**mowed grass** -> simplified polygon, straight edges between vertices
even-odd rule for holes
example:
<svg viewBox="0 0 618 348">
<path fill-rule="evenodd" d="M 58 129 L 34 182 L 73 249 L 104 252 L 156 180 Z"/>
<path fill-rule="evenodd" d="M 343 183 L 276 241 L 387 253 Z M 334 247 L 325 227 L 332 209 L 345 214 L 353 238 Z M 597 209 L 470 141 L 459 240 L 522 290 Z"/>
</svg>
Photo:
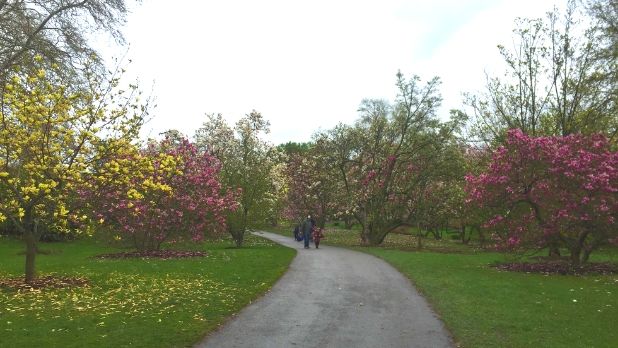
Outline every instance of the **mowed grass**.
<svg viewBox="0 0 618 348">
<path fill-rule="evenodd" d="M 478 246 L 465 246 L 457 241 L 448 240 L 436 241 L 431 238 L 423 239 L 424 250 L 415 251 L 416 237 L 407 235 L 388 235 L 382 247 L 360 247 L 358 232 L 327 228 L 325 244 L 347 247 L 372 254 L 387 261 L 408 277 L 429 302 L 442 319 L 460 347 L 618 347 L 618 275 L 606 276 L 597 275 L 573 276 L 531 274 L 499 271 L 490 266 L 496 262 L 514 261 L 508 255 L 479 250 Z M 592 261 L 609 261 L 618 262 L 618 253 L 615 248 L 592 254 Z M 291 228 L 279 228 L 279 233 L 291 235 Z"/>
<path fill-rule="evenodd" d="M 265 292 L 285 271 L 296 252 L 257 237 L 247 236 L 246 248 L 231 248 L 231 241 L 208 242 L 194 249 L 209 252 L 208 257 L 171 260 L 141 259 L 100 260 L 91 257 L 98 254 L 125 251 L 90 240 L 65 243 L 41 244 L 40 248 L 51 253 L 37 256 L 37 268 L 40 275 L 54 274 L 89 278 L 90 285 L 82 288 L 48 289 L 29 291 L 0 290 L 0 347 L 178 347 L 191 346 L 235 313 Z M 23 274 L 24 255 L 19 255 L 24 246 L 18 241 L 0 238 L 0 277 L 19 276 Z"/>
<path fill-rule="evenodd" d="M 453 254 L 430 252 L 414 252 L 374 248 L 363 248 L 362 250 L 384 259 L 410 278 L 419 291 L 426 297 L 441 317 L 460 345 L 464 347 L 616 347 L 618 340 L 617 320 L 618 316 L 618 276 L 569 276 L 500 272 L 488 265 L 496 261 L 504 261 L 504 256 L 491 253 L 465 254 Z"/>
</svg>

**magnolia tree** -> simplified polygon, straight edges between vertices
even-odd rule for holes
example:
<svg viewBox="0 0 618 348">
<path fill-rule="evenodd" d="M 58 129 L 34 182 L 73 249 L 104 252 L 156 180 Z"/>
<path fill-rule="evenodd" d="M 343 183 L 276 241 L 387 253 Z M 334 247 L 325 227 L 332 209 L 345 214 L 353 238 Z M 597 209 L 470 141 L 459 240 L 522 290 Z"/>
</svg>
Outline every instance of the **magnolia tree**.
<svg viewBox="0 0 618 348">
<path fill-rule="evenodd" d="M 238 247 L 242 246 L 245 232 L 248 228 L 257 227 L 271 220 L 274 208 L 278 206 L 280 192 L 283 188 L 277 174 L 280 154 L 278 150 L 266 141 L 262 140 L 261 136 L 269 132 L 269 124 L 260 113 L 254 111 L 239 120 L 233 128 L 228 125 L 221 115 L 209 115 L 202 128 L 197 131 L 195 136 L 196 142 L 201 151 L 211 154 L 222 162 L 221 176 L 224 186 L 234 189 L 238 188 L 238 208 L 227 215 L 227 228 Z"/>
<path fill-rule="evenodd" d="M 419 224 L 419 232 L 425 230 L 429 233 L 433 233 L 436 238 L 441 238 L 441 230 L 453 227 L 461 228 L 463 234 L 465 230 L 464 194 L 465 158 L 465 148 L 454 136 L 444 140 L 439 151 L 434 151 L 430 161 L 425 161 L 424 169 L 427 179 L 423 186 L 423 191 L 419 193 L 420 204 L 418 204 L 416 219 Z"/>
<path fill-rule="evenodd" d="M 389 232 L 402 225 L 413 225 L 419 217 L 420 198 L 425 189 L 435 176 L 436 159 L 440 157 L 448 140 L 452 135 L 458 120 L 443 124 L 436 119 L 435 112 L 441 101 L 438 91 L 439 81 L 436 77 L 423 85 L 417 76 L 407 81 L 400 72 L 397 77 L 398 97 L 394 106 L 382 100 L 366 100 L 360 105 L 361 119 L 353 126 L 339 126 L 329 133 L 329 153 L 345 195 L 341 205 L 352 214 L 362 227 L 361 239 L 364 244 L 380 244 Z"/>
<path fill-rule="evenodd" d="M 271 170 L 271 189 L 266 194 L 265 200 L 268 202 L 265 213 L 266 222 L 273 226 L 277 226 L 280 222 L 284 215 L 286 200 L 286 196 L 289 189 L 285 172 L 287 170 L 284 162 L 278 160 Z"/>
<path fill-rule="evenodd" d="M 185 139 L 166 139 L 159 143 L 150 142 L 146 149 L 114 158 L 97 168 L 93 180 L 94 185 L 87 184 L 83 197 L 93 209 L 93 213 L 100 224 L 108 225 L 122 234 L 122 238 L 131 242 L 134 247 L 140 250 L 158 250 L 163 242 L 172 240 L 188 238 L 200 242 L 206 235 L 226 230 L 225 215 L 237 206 L 235 192 L 229 191 L 225 192 L 219 180 L 220 164 L 217 159 L 206 153 L 198 153 L 197 148 Z"/>
<path fill-rule="evenodd" d="M 130 140 L 135 138 L 146 114 L 146 108 L 140 107 L 130 95 L 112 92 L 119 81 L 114 78 L 107 84 L 92 74 L 87 76 L 90 89 L 73 90 L 60 78 L 61 74 L 40 69 L 33 76 L 17 72 L 12 75 L 4 89 L 4 102 L 1 107 L 0 128 L 0 220 L 10 220 L 15 229 L 22 235 L 26 244 L 26 257 L 25 280 L 30 283 L 35 277 L 35 260 L 38 239 L 43 228 L 53 228 L 58 231 L 65 231 L 86 222 L 87 216 L 76 213 L 73 205 L 77 188 L 84 183 L 85 173 L 92 171 L 94 165 L 115 156 Z M 111 106 L 121 105 L 120 109 Z"/>
<path fill-rule="evenodd" d="M 485 169 L 491 159 L 492 152 L 488 147 L 482 146 L 466 146 L 462 149 L 464 162 L 463 168 L 464 174 L 461 179 L 461 183 L 459 187 L 461 190 L 461 206 L 456 216 L 460 219 L 461 227 L 461 238 L 463 243 L 467 244 L 470 240 L 473 233 L 477 234 L 479 243 L 481 247 L 485 247 L 487 240 L 484 222 L 488 220 L 491 214 L 486 207 L 482 207 L 475 204 L 469 204 L 466 189 L 467 183 L 466 178 L 471 175 L 480 175 Z"/>
<path fill-rule="evenodd" d="M 311 159 L 306 154 L 294 153 L 289 156 L 285 169 L 286 180 L 288 188 L 285 199 L 286 203 L 283 213 L 285 218 L 292 221 L 299 222 L 309 214 L 318 214 L 315 202 L 310 198 L 318 198 L 309 192 L 312 181 L 309 169 L 310 167 L 307 162 Z"/>
<path fill-rule="evenodd" d="M 483 174 L 467 176 L 468 202 L 490 212 L 491 217 L 485 222 L 485 226 L 493 231 L 498 246 L 509 249 L 541 248 L 555 244 L 568 248 L 573 266 L 587 261 L 591 253 L 601 245 L 618 242 L 618 231 L 616 221 L 618 210 L 618 153 L 611 150 L 605 137 L 601 135 L 571 135 L 564 137 L 530 137 L 517 130 L 512 130 L 508 132 L 506 144 L 495 151 L 488 167 Z"/>
<path fill-rule="evenodd" d="M 298 222 L 308 215 L 312 215 L 316 220 L 318 226 L 323 228 L 327 219 L 333 217 L 340 212 L 339 199 L 343 189 L 336 180 L 337 176 L 336 168 L 331 165 L 325 145 L 325 137 L 318 136 L 313 146 L 306 151 L 291 154 L 287 162 L 285 172 L 288 184 L 287 193 L 285 198 L 286 206 L 284 213 L 287 219 Z"/>
<path fill-rule="evenodd" d="M 506 68 L 504 74 L 492 77 L 487 76 L 486 92 L 467 96 L 466 103 L 470 108 L 472 119 L 471 134 L 488 143 L 503 143 L 507 130 L 518 128 L 530 136 L 537 136 L 602 133 L 616 141 L 618 122 L 616 115 L 616 49 L 612 47 L 616 29 L 614 1 L 590 1 L 595 18 L 587 18 L 581 6 L 585 1 L 564 1 L 564 12 L 556 8 L 544 18 L 530 19 L 518 18 L 509 45 L 498 46 Z"/>
</svg>

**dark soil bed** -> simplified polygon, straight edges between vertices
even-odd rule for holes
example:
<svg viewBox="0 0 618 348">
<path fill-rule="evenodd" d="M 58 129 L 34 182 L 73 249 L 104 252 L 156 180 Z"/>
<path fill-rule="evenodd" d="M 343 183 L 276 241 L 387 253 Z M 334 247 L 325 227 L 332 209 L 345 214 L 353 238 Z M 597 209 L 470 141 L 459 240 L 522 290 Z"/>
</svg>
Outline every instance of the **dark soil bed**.
<svg viewBox="0 0 618 348">
<path fill-rule="evenodd" d="M 600 263 L 587 263 L 578 267 L 573 267 L 567 262 L 558 261 L 554 262 L 522 263 L 505 263 L 493 265 L 491 266 L 503 271 L 549 274 L 572 275 L 601 274 L 618 274 L 618 264 L 606 262 Z"/>
<path fill-rule="evenodd" d="M 107 254 L 103 254 L 95 256 L 95 258 L 102 259 L 114 259 L 137 258 L 150 258 L 169 259 L 173 259 L 195 257 L 204 257 L 208 255 L 206 252 L 200 251 L 193 251 L 171 250 L 154 250 L 150 251 L 142 251 L 124 252 Z"/>
<path fill-rule="evenodd" d="M 0 288 L 12 290 L 29 290 L 47 288 L 58 288 L 77 287 L 86 286 L 88 282 L 87 278 L 75 277 L 70 277 L 47 275 L 49 276 L 42 276 L 35 279 L 31 283 L 26 283 L 24 277 L 14 278 L 8 278 L 0 279 Z"/>
</svg>

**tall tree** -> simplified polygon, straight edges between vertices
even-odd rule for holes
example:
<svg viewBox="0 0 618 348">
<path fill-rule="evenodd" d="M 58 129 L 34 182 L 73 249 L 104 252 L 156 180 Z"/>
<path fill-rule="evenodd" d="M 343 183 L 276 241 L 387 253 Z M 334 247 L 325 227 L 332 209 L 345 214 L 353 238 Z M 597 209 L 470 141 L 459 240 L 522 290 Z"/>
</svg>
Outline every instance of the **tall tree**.
<svg viewBox="0 0 618 348">
<path fill-rule="evenodd" d="M 289 141 L 289 142 L 278 145 L 277 148 L 282 152 L 289 156 L 293 154 L 303 153 L 308 151 L 311 147 L 311 143 L 305 142 L 301 143 L 293 142 Z"/>
<path fill-rule="evenodd" d="M 488 77 L 485 93 L 467 96 L 466 102 L 473 110 L 473 135 L 488 143 L 504 141 L 507 130 L 518 128 L 530 136 L 552 135 L 587 134 L 602 132 L 611 138 L 617 133 L 618 117 L 615 113 L 616 87 L 603 78 L 607 63 L 599 59 L 597 26 L 585 26 L 587 21 L 582 20 L 583 14 L 575 1 L 570 1 L 564 14 L 555 9 L 543 19 L 518 19 L 514 35 L 514 46 L 511 50 L 504 46 L 498 46 L 508 69 L 503 77 Z"/>
<path fill-rule="evenodd" d="M 269 132 L 269 123 L 258 111 L 254 111 L 239 120 L 233 129 L 228 125 L 221 115 L 208 115 L 208 119 L 195 135 L 195 141 L 202 150 L 211 153 L 222 162 L 222 182 L 229 187 L 239 190 L 239 204 L 237 210 L 228 214 L 227 227 L 237 246 L 241 246 L 243 242 L 245 231 L 249 228 L 260 226 L 269 218 L 273 208 L 277 203 L 277 193 L 278 187 L 275 181 L 274 171 L 279 161 L 279 153 L 276 148 L 261 138 L 262 134 Z"/>
<path fill-rule="evenodd" d="M 23 68 L 32 67 L 31 61 L 34 56 L 41 56 L 46 64 L 56 64 L 62 67 L 61 73 L 68 75 L 76 69 L 82 67 L 85 61 L 93 60 L 98 63 L 102 62 L 97 53 L 88 42 L 88 35 L 95 31 L 104 31 L 109 33 L 120 42 L 124 41 L 119 27 L 125 22 L 127 9 L 124 0 L 0 0 L 0 85 L 4 85 L 7 77 L 16 65 Z M 98 68 L 102 68 L 102 64 L 98 64 Z"/>
<path fill-rule="evenodd" d="M 432 165 L 426 167 L 425 171 L 429 171 L 424 188 L 418 197 L 423 202 L 418 206 L 415 220 L 418 220 L 419 233 L 424 231 L 433 233 L 436 238 L 440 238 L 442 229 L 453 226 L 460 227 L 465 234 L 465 224 L 468 222 L 464 205 L 465 166 L 464 147 L 455 136 L 445 139 L 439 151 L 433 152 L 434 156 L 431 160 Z M 466 236 L 461 236 L 464 241 Z"/>
<path fill-rule="evenodd" d="M 380 244 L 389 232 L 402 225 L 413 224 L 418 217 L 419 197 L 431 180 L 433 173 L 434 161 L 443 150 L 446 139 L 453 134 L 454 126 L 457 122 L 442 124 L 437 120 L 435 113 L 441 99 L 438 91 L 439 81 L 436 77 L 425 84 L 416 76 L 408 80 L 399 72 L 397 78 L 398 96 L 393 106 L 382 100 L 364 100 L 360 106 L 361 119 L 352 127 L 338 127 L 331 132 L 333 167 L 338 168 L 346 195 L 347 210 L 351 212 L 362 227 L 361 238 L 365 244 Z"/>
<path fill-rule="evenodd" d="M 302 221 L 308 214 L 314 217 L 319 227 L 323 228 L 326 221 L 340 211 L 338 196 L 343 190 L 336 179 L 337 175 L 336 168 L 332 164 L 328 142 L 327 134 L 319 133 L 315 135 L 314 143 L 304 151 L 293 152 L 289 157 L 286 167 L 286 175 L 288 183 L 288 188 L 286 198 L 286 217 L 295 221 Z"/>
<path fill-rule="evenodd" d="M 36 247 L 41 227 L 52 226 L 62 230 L 82 222 L 87 216 L 77 215 L 71 206 L 87 172 L 92 172 L 93 166 L 122 151 L 137 135 L 147 111 L 146 107 L 138 105 L 129 93 L 114 92 L 113 87 L 117 82 L 113 78 L 108 89 L 105 82 L 93 76 L 89 79 L 92 89 L 75 91 L 67 87 L 67 82 L 59 78 L 60 74 L 48 73 L 42 68 L 35 74 L 16 73 L 9 79 L 0 118 L 0 220 L 8 218 L 23 236 L 26 243 L 26 282 L 32 281 L 35 276 L 35 265 Z M 39 57 L 34 62 L 43 60 Z"/>
<path fill-rule="evenodd" d="M 618 118 L 618 90 L 618 1 L 614 0 L 593 0 L 588 2 L 588 10 L 591 15 L 596 21 L 596 38 L 595 42 L 596 54 L 596 58 L 599 62 L 599 70 L 597 80 L 611 92 L 611 101 L 608 107 L 608 113 L 613 114 L 615 118 Z M 618 136 L 615 133 L 609 136 L 614 143 L 618 142 Z M 618 127 L 613 125 L 614 130 Z"/>
<path fill-rule="evenodd" d="M 219 181 L 220 164 L 217 159 L 206 153 L 198 153 L 197 148 L 185 139 L 166 138 L 159 142 L 150 142 L 146 148 L 140 151 L 129 146 L 122 155 L 99 163 L 89 175 L 91 179 L 87 181 L 81 195 L 90 214 L 94 215 L 99 224 L 110 226 L 114 232 L 120 232 L 123 237 L 117 236 L 137 249 L 144 250 L 158 250 L 164 242 L 174 239 L 191 239 L 199 242 L 206 235 L 212 235 L 218 232 L 225 232 L 225 212 L 235 209 L 236 197 L 230 192 L 225 192 Z"/>
<path fill-rule="evenodd" d="M 615 60 L 618 56 L 618 1 L 614 0 L 592 0 L 587 3 L 588 12 L 597 20 L 597 25 L 600 32 L 600 38 L 599 42 L 601 50 L 602 56 L 607 59 L 614 59 L 614 66 L 617 64 Z"/>
<path fill-rule="evenodd" d="M 484 225 L 491 230 L 498 245 L 510 249 L 521 248 L 525 250 L 543 248 L 557 243 L 569 249 L 573 266 L 587 261 L 591 253 L 603 245 L 618 241 L 616 222 L 618 211 L 618 152 L 612 151 L 606 138 L 599 134 L 588 136 L 577 134 L 565 136 L 530 137 L 517 130 L 510 130 L 508 134 L 506 143 L 495 151 L 489 164 L 482 174 L 467 176 L 467 194 L 470 202 L 481 206 L 490 213 Z"/>
</svg>

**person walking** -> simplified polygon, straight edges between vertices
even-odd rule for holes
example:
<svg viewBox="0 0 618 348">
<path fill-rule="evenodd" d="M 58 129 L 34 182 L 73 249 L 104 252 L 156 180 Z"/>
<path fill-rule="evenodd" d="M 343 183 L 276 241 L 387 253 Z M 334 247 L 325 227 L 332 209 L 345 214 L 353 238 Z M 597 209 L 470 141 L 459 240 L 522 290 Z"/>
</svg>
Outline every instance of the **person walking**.
<svg viewBox="0 0 618 348">
<path fill-rule="evenodd" d="M 301 241 L 300 234 L 300 226 L 301 225 L 297 224 L 294 229 L 293 233 L 294 235 L 294 239 L 297 241 Z"/>
<path fill-rule="evenodd" d="M 323 237 L 324 239 L 323 229 L 319 227 L 315 226 L 313 229 L 312 235 L 313 237 L 313 241 L 315 245 L 316 249 L 319 248 L 320 241 Z"/>
<path fill-rule="evenodd" d="M 312 222 L 311 215 L 308 215 L 306 220 L 303 223 L 301 229 L 304 239 L 304 248 L 307 249 L 309 248 L 309 242 L 313 228 L 313 224 Z"/>
<path fill-rule="evenodd" d="M 312 232 L 310 236 L 310 241 L 314 242 L 313 241 L 313 230 L 314 230 L 316 226 L 316 222 L 314 218 L 313 217 L 312 215 L 310 219 L 311 220 L 312 230 Z"/>
</svg>

